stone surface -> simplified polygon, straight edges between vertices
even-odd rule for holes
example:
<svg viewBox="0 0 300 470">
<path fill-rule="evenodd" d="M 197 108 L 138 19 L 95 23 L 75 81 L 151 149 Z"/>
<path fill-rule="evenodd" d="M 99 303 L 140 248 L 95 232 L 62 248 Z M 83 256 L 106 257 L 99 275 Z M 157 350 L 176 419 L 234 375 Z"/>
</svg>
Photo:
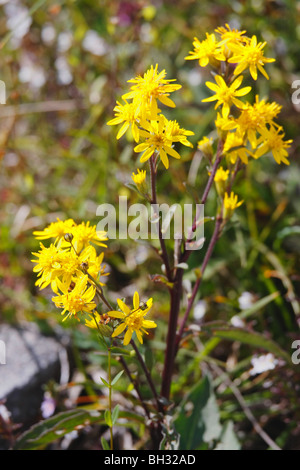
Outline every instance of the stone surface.
<svg viewBox="0 0 300 470">
<path fill-rule="evenodd" d="M 0 343 L 1 347 L 0 366 L 0 400 L 4 399 L 6 407 L 11 414 L 11 418 L 14 423 L 18 423 L 25 427 L 30 425 L 40 418 L 40 407 L 43 397 L 45 384 L 51 380 L 61 383 L 62 373 L 68 381 L 68 361 L 65 347 L 58 341 L 54 338 L 41 335 L 37 327 L 33 324 L 17 327 L 13 327 L 4 324 L 0 326 Z"/>
</svg>

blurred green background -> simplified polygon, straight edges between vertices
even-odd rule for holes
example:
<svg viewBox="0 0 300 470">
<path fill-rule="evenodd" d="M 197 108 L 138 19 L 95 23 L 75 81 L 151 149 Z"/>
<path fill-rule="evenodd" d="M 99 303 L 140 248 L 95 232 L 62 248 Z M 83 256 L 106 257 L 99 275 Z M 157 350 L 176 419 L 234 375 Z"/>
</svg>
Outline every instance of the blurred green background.
<svg viewBox="0 0 300 470">
<path fill-rule="evenodd" d="M 269 82 L 261 77 L 253 85 L 252 100 L 256 94 L 283 105 L 278 121 L 285 128 L 286 138 L 294 141 L 290 150 L 290 166 L 278 165 L 268 157 L 250 163 L 235 183 L 235 190 L 245 202 L 218 244 L 201 290 L 205 308 L 205 321 L 229 321 L 240 310 L 242 293 L 255 301 L 279 290 L 279 297 L 245 322 L 248 328 L 266 334 L 290 354 L 292 341 L 299 338 L 300 170 L 298 166 L 300 106 L 292 103 L 292 82 L 300 78 L 299 46 L 300 42 L 300 2 L 256 0 L 240 1 L 141 1 L 91 0 L 41 1 L 1 0 L 0 7 L 1 80 L 6 83 L 6 105 L 0 106 L 0 198 L 1 202 L 0 275 L 1 322 L 36 321 L 45 331 L 61 318 L 49 300 L 50 294 L 47 290 L 40 292 L 35 286 L 36 277 L 32 272 L 31 253 L 39 248 L 31 232 L 40 229 L 58 217 L 97 223 L 96 207 L 103 202 L 117 204 L 119 195 L 127 195 L 130 203 L 139 202 L 138 196 L 125 185 L 131 182 L 131 174 L 140 164 L 129 138 L 116 141 L 116 129 L 105 125 L 113 116 L 115 101 L 128 90 L 127 80 L 144 71 L 152 64 L 167 70 L 167 78 L 176 78 L 183 88 L 173 95 L 177 108 L 165 111 L 168 117 L 179 120 L 180 126 L 193 131 L 194 150 L 183 148 L 181 162 L 172 160 L 170 170 L 160 172 L 158 188 L 160 202 L 191 202 L 185 187 L 197 141 L 213 130 L 214 111 L 200 100 L 208 95 L 205 81 L 210 75 L 194 61 L 184 61 L 196 35 L 200 40 L 224 23 L 257 35 L 259 41 L 267 41 L 266 56 L 277 60 L 268 66 Z M 244 380 L 243 373 L 249 370 L 253 349 L 224 341 L 214 351 L 214 357 L 223 365 L 233 368 L 232 379 L 236 381 L 258 419 L 281 445 L 290 448 L 299 447 L 299 370 L 283 366 L 268 376 L 270 383 L 267 388 L 261 380 Z M 156 303 L 153 315 L 165 325 L 168 311 L 168 294 L 164 287 L 151 282 L 149 276 L 160 271 L 159 259 L 145 244 L 116 240 L 109 243 L 105 258 L 110 270 L 108 287 L 112 300 L 119 296 L 131 296 L 136 287 L 146 296 L 153 295 Z M 261 445 L 254 435 L 247 437 L 249 424 L 232 394 L 221 391 L 219 397 L 222 407 L 222 416 L 240 424 L 245 449 Z M 207 177 L 206 164 L 202 161 L 195 182 L 196 193 L 200 196 Z M 213 193 L 205 207 L 206 215 L 214 215 L 215 199 Z M 191 267 L 200 266 L 204 250 L 192 254 Z M 198 379 L 196 372 L 183 380 L 185 390 Z M 186 277 L 184 303 L 194 277 L 192 271 Z M 165 330 L 163 325 L 156 341 L 164 341 Z M 174 399 L 183 391 L 174 387 Z M 207 224 L 207 236 L 214 225 Z"/>
</svg>

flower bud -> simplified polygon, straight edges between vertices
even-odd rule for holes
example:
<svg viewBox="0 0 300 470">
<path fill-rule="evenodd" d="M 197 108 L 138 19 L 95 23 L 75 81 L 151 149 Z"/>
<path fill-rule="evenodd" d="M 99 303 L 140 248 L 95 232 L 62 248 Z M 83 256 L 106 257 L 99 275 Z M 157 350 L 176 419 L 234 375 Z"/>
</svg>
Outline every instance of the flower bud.
<svg viewBox="0 0 300 470">
<path fill-rule="evenodd" d="M 224 170 L 222 166 L 220 166 L 217 171 L 215 175 L 214 180 L 216 187 L 218 193 L 220 197 L 223 197 L 226 189 L 226 182 L 228 178 L 229 174 L 229 170 Z"/>
<path fill-rule="evenodd" d="M 70 233 L 66 233 L 64 236 L 65 241 L 70 242 L 68 243 L 72 243 L 73 237 L 74 236 Z"/>
<path fill-rule="evenodd" d="M 82 262 L 80 266 L 83 272 L 87 272 L 87 271 L 89 267 L 89 266 L 88 262 Z"/>
<path fill-rule="evenodd" d="M 213 150 L 212 146 L 213 140 L 214 139 L 205 137 L 203 139 L 198 142 L 197 146 L 199 150 L 201 150 L 205 157 L 208 158 L 208 159 L 210 162 L 213 156 Z"/>
<path fill-rule="evenodd" d="M 138 168 L 137 173 L 138 174 L 132 173 L 132 178 L 136 186 L 140 193 L 145 194 L 147 194 L 148 188 L 147 190 L 146 175 L 146 171 L 144 170 L 139 170 Z"/>
</svg>

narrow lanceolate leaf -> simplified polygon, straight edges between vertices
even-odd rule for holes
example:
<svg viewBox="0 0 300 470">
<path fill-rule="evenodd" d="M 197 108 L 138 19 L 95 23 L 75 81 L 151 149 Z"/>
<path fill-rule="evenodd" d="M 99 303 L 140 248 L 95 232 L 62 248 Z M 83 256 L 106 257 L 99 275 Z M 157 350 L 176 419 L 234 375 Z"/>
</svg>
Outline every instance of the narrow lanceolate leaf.
<svg viewBox="0 0 300 470">
<path fill-rule="evenodd" d="M 280 295 L 280 293 L 278 292 L 273 292 L 273 293 L 261 299 L 260 299 L 256 302 L 249 308 L 244 310 L 240 313 L 238 315 L 239 318 L 244 319 L 260 310 Z"/>
<path fill-rule="evenodd" d="M 106 387 L 109 388 L 109 384 L 104 378 L 100 377 L 101 380 Z"/>
<path fill-rule="evenodd" d="M 66 434 L 72 431 L 81 429 L 94 423 L 99 423 L 104 424 L 103 414 L 96 410 L 89 410 L 82 407 L 82 408 L 59 413 L 58 414 L 36 424 L 22 434 L 17 440 L 14 446 L 14 450 L 33 450 L 42 449 L 51 443 L 61 438 Z"/>
<path fill-rule="evenodd" d="M 111 417 L 113 427 L 117 421 L 117 418 L 118 420 L 120 410 L 119 405 L 116 405 L 116 406 L 113 411 Z"/>
<path fill-rule="evenodd" d="M 119 372 L 114 378 L 111 383 L 112 388 L 118 381 L 122 375 L 124 371 L 125 370 L 123 370 Z"/>
<path fill-rule="evenodd" d="M 112 427 L 113 423 L 112 424 L 112 419 L 110 410 L 106 410 L 104 415 L 105 423 L 108 425 L 106 426 Z"/>
<path fill-rule="evenodd" d="M 110 450 L 110 447 L 108 443 L 104 437 L 101 437 L 101 442 L 103 450 Z"/>
<path fill-rule="evenodd" d="M 121 355 L 130 356 L 130 352 L 124 348 L 116 347 L 112 347 L 111 349 L 111 353 L 114 355 L 120 356 Z"/>
<path fill-rule="evenodd" d="M 280 347 L 277 343 L 270 339 L 259 333 L 241 328 L 227 327 L 222 328 L 213 328 L 212 331 L 213 335 L 219 338 L 235 341 L 238 341 L 242 343 L 248 344 L 255 347 L 264 349 L 274 354 L 275 356 L 283 358 L 286 362 L 290 363 L 291 359 L 289 354 Z"/>
</svg>

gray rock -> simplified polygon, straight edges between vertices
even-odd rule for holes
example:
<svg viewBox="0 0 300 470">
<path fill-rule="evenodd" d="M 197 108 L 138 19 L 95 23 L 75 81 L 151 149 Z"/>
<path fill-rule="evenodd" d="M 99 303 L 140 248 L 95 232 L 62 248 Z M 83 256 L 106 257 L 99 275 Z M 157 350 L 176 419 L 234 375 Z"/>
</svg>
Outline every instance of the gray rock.
<svg viewBox="0 0 300 470">
<path fill-rule="evenodd" d="M 69 376 L 67 354 L 64 346 L 54 338 L 41 335 L 36 325 L 32 324 L 20 327 L 13 327 L 4 324 L 0 326 L 0 400 L 4 399 L 6 407 L 11 414 L 11 418 L 14 423 L 22 424 L 22 428 L 30 425 L 40 418 L 40 408 L 43 397 L 45 384 L 51 380 L 55 380 L 56 382 L 67 381 Z"/>
</svg>

